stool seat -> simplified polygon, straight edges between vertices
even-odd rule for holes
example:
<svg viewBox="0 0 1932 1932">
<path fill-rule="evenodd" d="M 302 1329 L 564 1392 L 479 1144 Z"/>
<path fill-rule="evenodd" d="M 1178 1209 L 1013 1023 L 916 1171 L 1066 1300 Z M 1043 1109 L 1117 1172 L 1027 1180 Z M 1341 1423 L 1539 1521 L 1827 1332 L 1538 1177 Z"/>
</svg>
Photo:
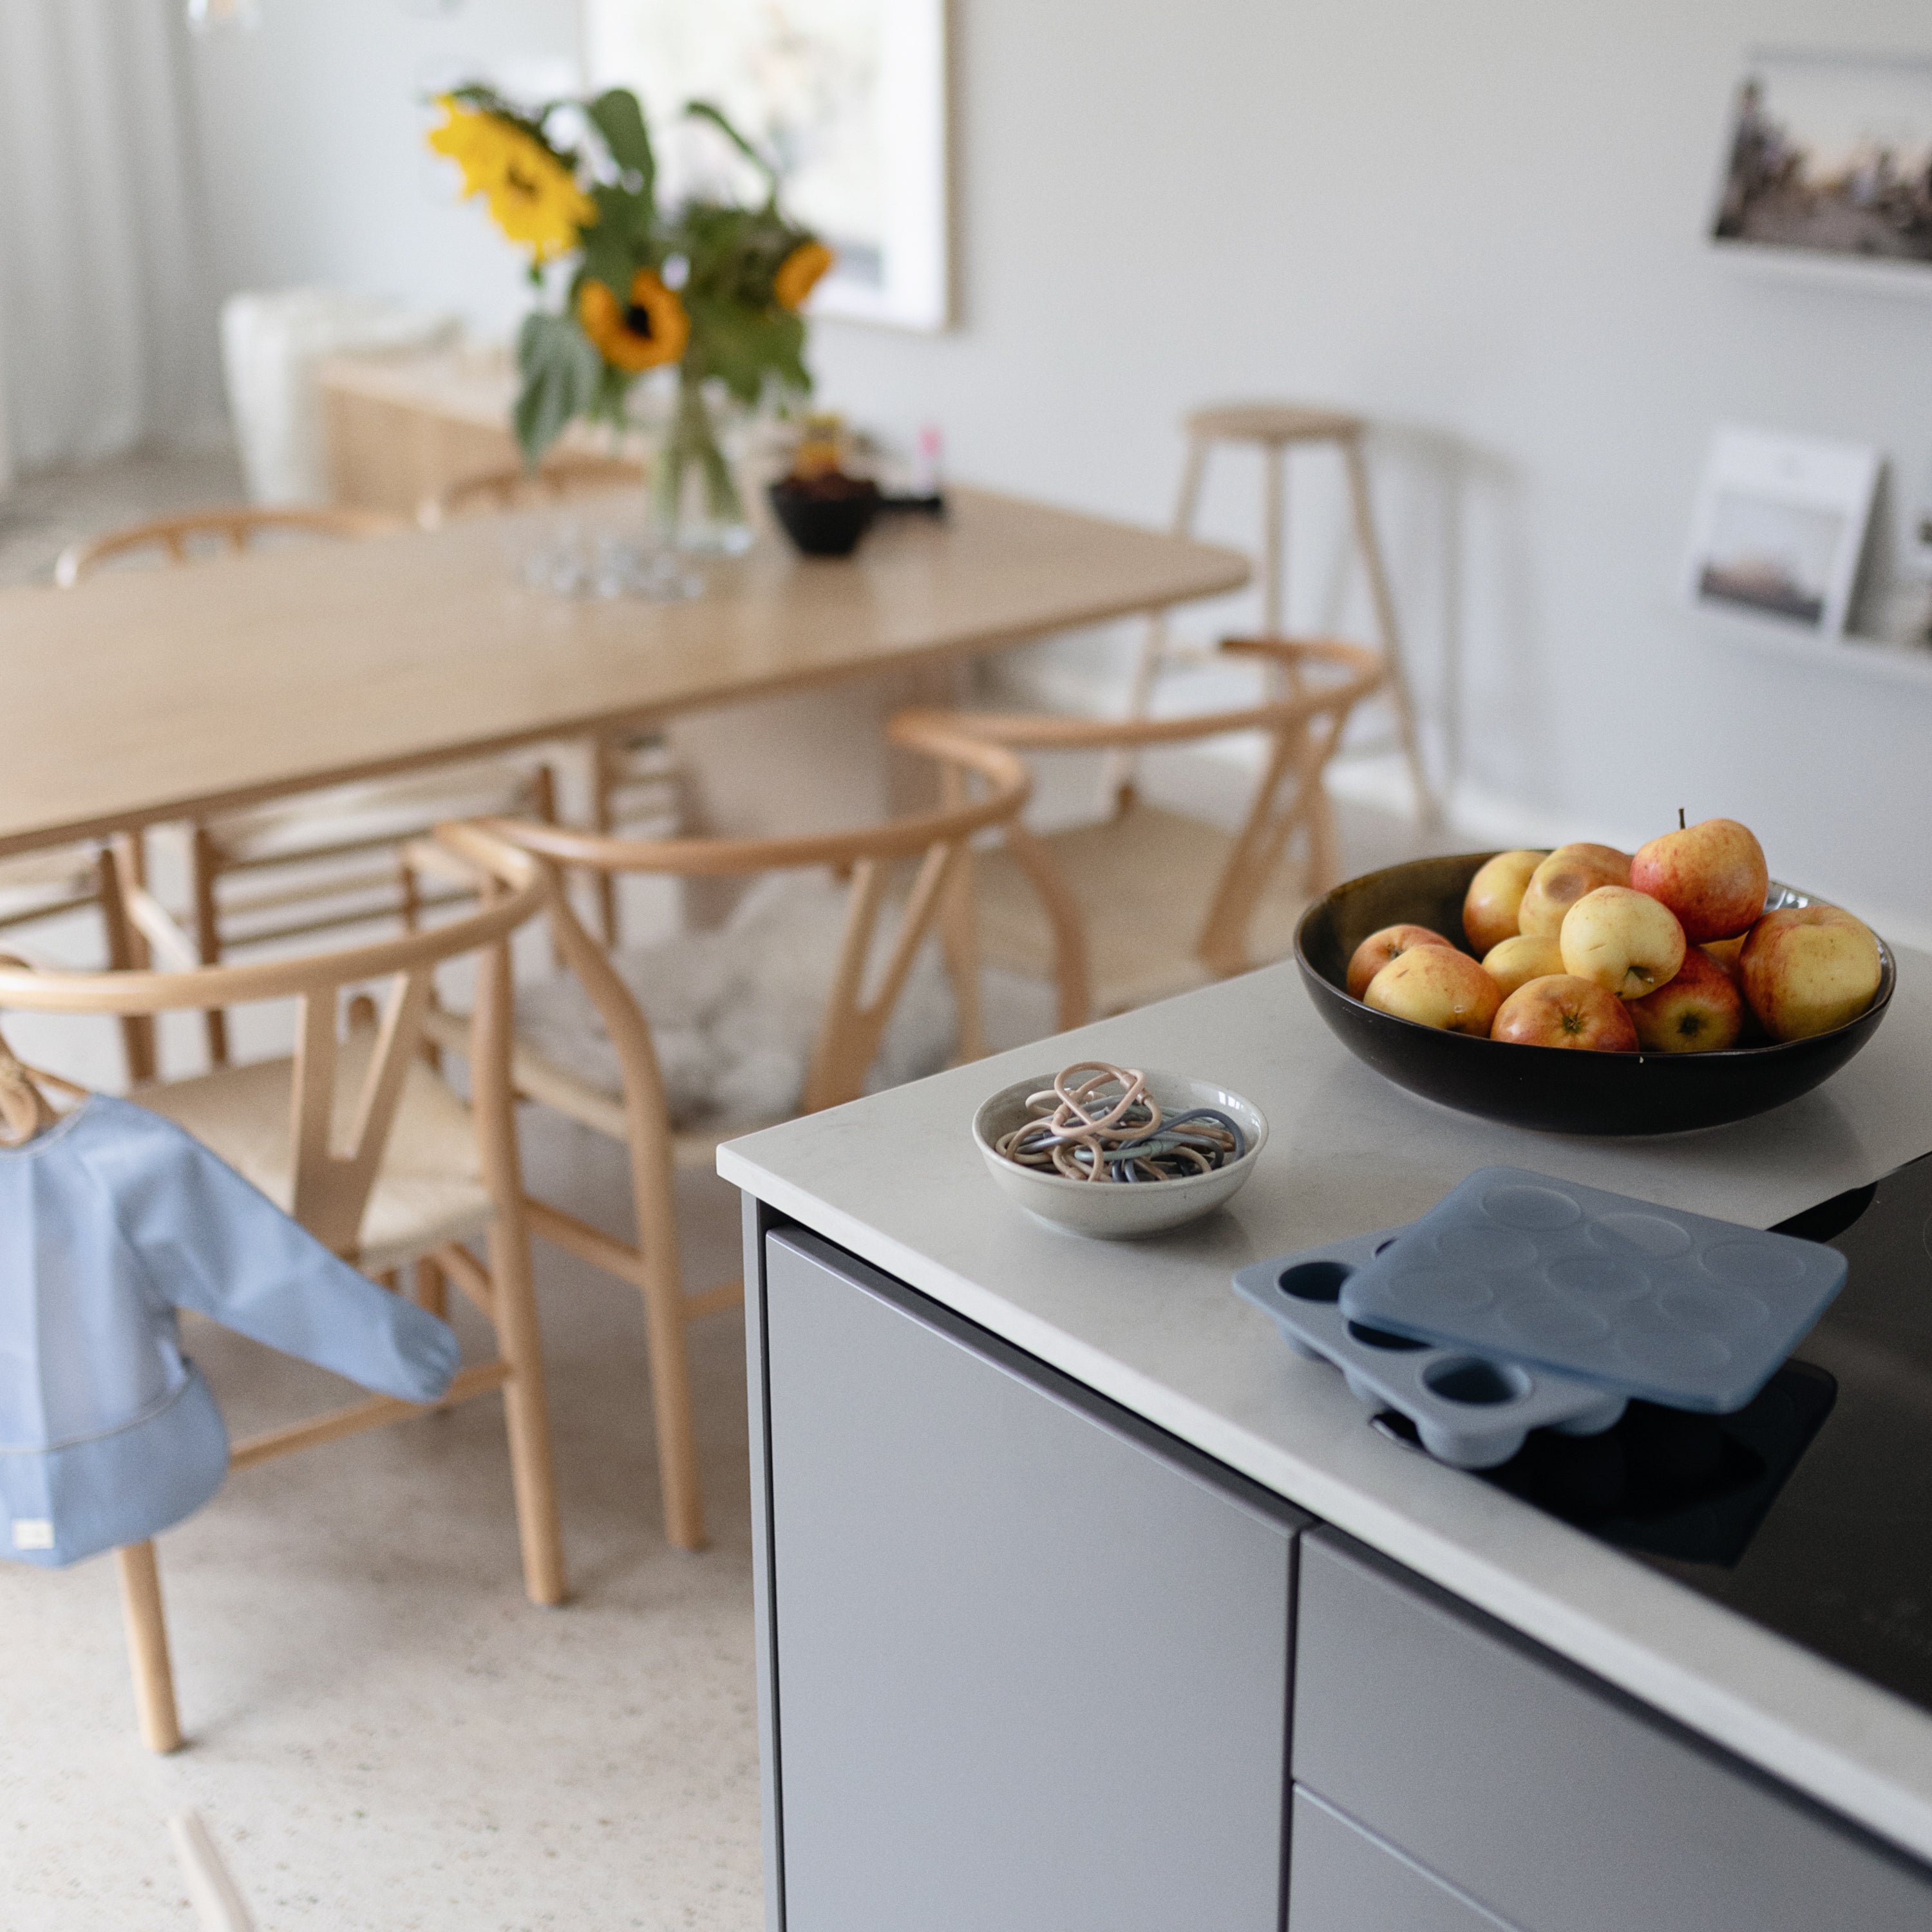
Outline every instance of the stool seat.
<svg viewBox="0 0 1932 1932">
<path fill-rule="evenodd" d="M 1342 412 L 1288 404 L 1240 403 L 1210 406 L 1191 412 L 1185 420 L 1189 436 L 1200 440 L 1251 442 L 1269 448 L 1300 442 L 1349 442 L 1358 439 L 1366 429 L 1365 418 Z"/>
</svg>

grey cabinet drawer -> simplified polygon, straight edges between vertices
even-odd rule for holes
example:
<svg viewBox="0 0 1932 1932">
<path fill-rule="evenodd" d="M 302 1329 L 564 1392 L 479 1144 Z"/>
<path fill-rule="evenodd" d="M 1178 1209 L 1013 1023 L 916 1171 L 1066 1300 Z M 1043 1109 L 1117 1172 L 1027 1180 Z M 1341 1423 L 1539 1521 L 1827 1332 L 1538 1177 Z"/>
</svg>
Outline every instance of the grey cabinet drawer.
<svg viewBox="0 0 1932 1932">
<path fill-rule="evenodd" d="M 1291 1883 L 1287 1932 L 1514 1932 L 1504 1922 L 1463 1896 L 1313 1795 L 1298 1786 L 1292 1805 Z"/>
<path fill-rule="evenodd" d="M 764 1308 L 777 1768 L 784 1932 L 1278 1932 L 1282 1874 L 1292 1540 L 1301 1518 L 1252 1504 L 986 1352 L 962 1324 L 802 1232 L 767 1237 Z"/>
<path fill-rule="evenodd" d="M 1924 1932 L 1932 1922 L 1932 1876 L 1760 1777 L 1327 1530 L 1302 1538 L 1292 1760 L 1293 1777 L 1526 1932 Z"/>
</svg>

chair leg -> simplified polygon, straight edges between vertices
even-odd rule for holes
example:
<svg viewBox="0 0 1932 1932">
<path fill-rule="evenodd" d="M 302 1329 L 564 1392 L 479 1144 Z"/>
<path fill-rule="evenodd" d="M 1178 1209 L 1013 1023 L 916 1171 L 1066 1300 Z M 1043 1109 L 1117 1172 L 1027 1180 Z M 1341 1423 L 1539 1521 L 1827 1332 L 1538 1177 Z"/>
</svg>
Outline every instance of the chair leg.
<svg viewBox="0 0 1932 1932">
<path fill-rule="evenodd" d="M 567 1587 L 554 1480 L 539 1327 L 535 1301 L 527 1234 L 520 1228 L 512 1232 L 500 1219 L 491 1226 L 489 1237 L 490 1272 L 494 1289 L 499 1346 L 512 1372 L 503 1389 L 515 1502 L 527 1594 L 535 1604 L 553 1606 L 566 1600 Z"/>
<path fill-rule="evenodd" d="M 415 1292 L 412 1298 L 424 1309 L 442 1318 L 447 1318 L 448 1304 L 448 1280 L 442 1268 L 435 1260 L 426 1256 L 415 1263 Z"/>
<path fill-rule="evenodd" d="M 215 885 L 220 868 L 216 843 L 205 826 L 196 825 L 192 832 L 193 886 L 198 949 L 202 963 L 209 966 L 220 963 L 222 951 Z M 210 1063 L 218 1068 L 229 1063 L 226 1012 L 212 1008 L 203 1014 Z"/>
<path fill-rule="evenodd" d="M 702 1550 L 707 1544 L 694 1418 L 680 1271 L 673 1257 L 664 1256 L 654 1264 L 646 1258 L 644 1288 L 655 1430 L 667 1538 L 674 1547 L 687 1551 Z"/>
<path fill-rule="evenodd" d="M 592 746 L 592 828 L 600 834 L 608 836 L 612 830 L 612 797 L 616 782 L 615 767 L 618 754 L 608 740 L 599 739 Z M 593 874 L 602 938 L 607 949 L 614 949 L 618 943 L 618 894 L 615 874 L 601 868 Z"/>
<path fill-rule="evenodd" d="M 1428 826 L 1440 823 L 1442 809 L 1432 790 L 1423 760 L 1392 595 L 1375 526 L 1366 467 L 1358 442 L 1352 438 L 1344 443 L 1342 452 L 1355 533 L 1366 577 L 1400 736 L 1414 791 L 1417 823 Z"/>
<path fill-rule="evenodd" d="M 183 1742 L 177 1714 L 156 1555 L 152 1540 L 120 1547 L 116 1552 L 142 1737 L 151 1751 L 164 1754 L 178 1750 Z"/>
<path fill-rule="evenodd" d="M 99 853 L 97 879 L 109 964 L 116 970 L 145 968 L 150 963 L 146 944 L 128 914 L 127 890 L 145 886 L 145 850 L 140 833 L 119 835 Z M 152 1014 L 124 1016 L 120 1022 L 128 1084 L 136 1087 L 152 1081 L 158 1073 L 155 1023 Z"/>
</svg>

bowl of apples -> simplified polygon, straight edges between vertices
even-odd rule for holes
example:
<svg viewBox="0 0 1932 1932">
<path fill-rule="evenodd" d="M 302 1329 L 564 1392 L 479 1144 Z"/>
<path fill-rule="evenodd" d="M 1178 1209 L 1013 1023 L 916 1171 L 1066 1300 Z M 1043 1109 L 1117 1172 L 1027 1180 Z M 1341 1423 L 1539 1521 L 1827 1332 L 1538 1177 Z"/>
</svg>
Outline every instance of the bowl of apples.
<svg viewBox="0 0 1932 1932">
<path fill-rule="evenodd" d="M 1454 1109 L 1539 1130 L 1594 1136 L 1648 1136 L 1712 1127 L 1780 1106 L 1820 1084 L 1860 1051 L 1883 1018 L 1895 985 L 1896 965 L 1886 944 L 1851 914 L 1771 879 L 1758 839 L 1737 821 L 1718 818 L 1664 834 L 1631 855 L 1596 844 L 1433 858 L 1397 866 L 1346 883 L 1309 908 L 1298 926 L 1295 956 L 1306 987 L 1327 1024 L 1358 1058 L 1400 1085 Z"/>
</svg>

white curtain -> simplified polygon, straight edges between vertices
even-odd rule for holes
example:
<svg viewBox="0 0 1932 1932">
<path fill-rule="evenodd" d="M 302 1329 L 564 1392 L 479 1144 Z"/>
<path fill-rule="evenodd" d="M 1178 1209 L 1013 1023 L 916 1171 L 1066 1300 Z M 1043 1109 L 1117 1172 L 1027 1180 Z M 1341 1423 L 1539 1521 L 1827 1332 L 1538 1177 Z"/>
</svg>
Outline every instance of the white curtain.
<svg viewBox="0 0 1932 1932">
<path fill-rule="evenodd" d="M 0 484 L 10 472 L 104 456 L 139 445 L 203 437 L 220 418 L 214 302 L 201 220 L 180 0 L 0 0 Z"/>
</svg>

